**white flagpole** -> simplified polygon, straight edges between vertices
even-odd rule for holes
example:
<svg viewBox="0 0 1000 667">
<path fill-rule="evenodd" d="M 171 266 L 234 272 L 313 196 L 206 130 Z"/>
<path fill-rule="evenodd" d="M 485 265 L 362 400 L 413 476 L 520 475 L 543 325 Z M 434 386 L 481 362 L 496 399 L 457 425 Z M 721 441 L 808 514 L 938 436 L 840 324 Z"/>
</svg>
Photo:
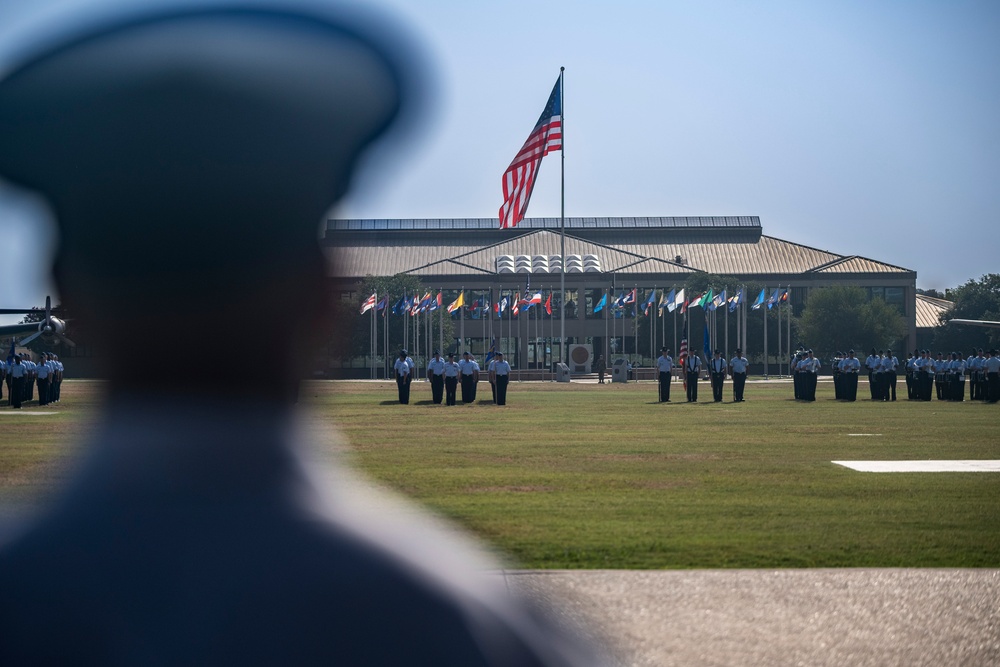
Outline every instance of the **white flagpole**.
<svg viewBox="0 0 1000 667">
<path fill-rule="evenodd" d="M 561 256 L 560 283 L 560 358 L 568 365 L 568 357 L 566 353 L 565 318 L 565 271 L 566 265 L 565 242 L 565 109 L 564 86 L 564 73 L 565 67 L 560 67 L 560 74 L 559 79 L 560 87 L 561 125 L 561 194 L 560 239 Z"/>
</svg>

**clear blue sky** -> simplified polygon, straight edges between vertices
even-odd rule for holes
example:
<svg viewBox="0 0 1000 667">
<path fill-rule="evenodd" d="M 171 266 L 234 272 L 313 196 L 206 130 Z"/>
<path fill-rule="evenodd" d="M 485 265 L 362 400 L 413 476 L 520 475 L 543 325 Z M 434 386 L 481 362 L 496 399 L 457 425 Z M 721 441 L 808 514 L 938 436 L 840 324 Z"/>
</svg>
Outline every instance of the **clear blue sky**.
<svg viewBox="0 0 1000 667">
<path fill-rule="evenodd" d="M 917 270 L 919 287 L 947 288 L 1000 269 L 997 241 L 1000 212 L 1000 2 L 806 2 L 782 1 L 734 2 L 576 1 L 370 0 L 410 28 L 424 48 L 435 78 L 427 120 L 402 154 L 381 153 L 336 214 L 346 217 L 493 217 L 500 204 L 500 177 L 542 109 L 560 66 L 565 66 L 566 214 L 571 216 L 758 215 L 769 235 L 844 254 L 858 254 Z M 553 216 L 559 214 L 559 153 L 544 161 L 528 215 Z M 11 291 L 5 270 L 0 288 L 2 301 L 43 296 L 36 286 Z M 28 11 L 47 0 L 11 0 L 0 17 Z"/>
</svg>

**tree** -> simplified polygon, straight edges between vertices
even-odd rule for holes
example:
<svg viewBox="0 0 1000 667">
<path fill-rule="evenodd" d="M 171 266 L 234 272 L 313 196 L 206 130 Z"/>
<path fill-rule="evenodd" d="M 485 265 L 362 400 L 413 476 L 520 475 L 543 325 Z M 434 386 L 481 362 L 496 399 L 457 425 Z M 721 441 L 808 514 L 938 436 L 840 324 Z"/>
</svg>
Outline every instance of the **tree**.
<svg viewBox="0 0 1000 667">
<path fill-rule="evenodd" d="M 864 350 L 872 347 L 898 349 L 906 331 L 906 324 L 898 310 L 879 297 L 868 301 L 866 291 L 857 287 L 827 287 L 815 289 L 811 292 L 798 323 L 798 331 L 804 342 L 820 357 L 829 357 L 835 352 L 849 349 Z"/>
<path fill-rule="evenodd" d="M 946 290 L 946 298 L 955 302 L 955 307 L 950 311 L 942 315 L 942 323 L 956 318 L 967 319 L 1000 320 L 1000 274 L 986 274 L 977 281 L 971 279 L 961 286 L 953 289 Z M 936 331 L 932 346 L 939 351 L 961 351 L 967 353 L 971 350 L 980 348 L 989 349 L 1000 346 L 1000 330 L 977 326 L 945 324 Z"/>
</svg>

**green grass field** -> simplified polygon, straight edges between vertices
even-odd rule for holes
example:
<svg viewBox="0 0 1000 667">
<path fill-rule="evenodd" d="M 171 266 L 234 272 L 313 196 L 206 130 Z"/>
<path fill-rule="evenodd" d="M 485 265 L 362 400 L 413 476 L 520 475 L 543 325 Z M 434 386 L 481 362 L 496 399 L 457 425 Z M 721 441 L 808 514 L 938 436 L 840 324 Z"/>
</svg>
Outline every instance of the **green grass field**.
<svg viewBox="0 0 1000 667">
<path fill-rule="evenodd" d="M 395 385 L 382 382 L 316 382 L 303 391 L 304 400 L 341 425 L 356 465 L 373 477 L 463 525 L 508 554 L 518 567 L 544 568 L 1000 567 L 1000 473 L 859 473 L 830 463 L 836 459 L 1000 459 L 999 406 L 976 403 L 836 403 L 831 384 L 820 384 L 819 400 L 811 405 L 793 402 L 790 384 L 748 384 L 745 404 L 710 404 L 710 388 L 704 383 L 701 404 L 657 404 L 655 383 L 621 385 L 512 383 L 507 407 L 492 406 L 487 383 L 480 384 L 481 403 L 451 407 L 431 405 L 428 384 L 416 383 L 408 407 L 395 402 Z M 97 394 L 97 383 L 68 383 L 59 416 L 0 415 L 4 446 L 0 455 L 0 502 L 13 502 L 59 483 L 63 461 L 74 449 L 63 443 L 85 431 Z"/>
</svg>

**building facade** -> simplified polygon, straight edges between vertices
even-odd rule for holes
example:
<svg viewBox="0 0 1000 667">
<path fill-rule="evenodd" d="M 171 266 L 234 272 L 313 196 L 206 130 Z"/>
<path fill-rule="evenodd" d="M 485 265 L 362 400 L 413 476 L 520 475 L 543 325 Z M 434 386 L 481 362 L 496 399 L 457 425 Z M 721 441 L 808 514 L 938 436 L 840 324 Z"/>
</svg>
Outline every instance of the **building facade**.
<svg viewBox="0 0 1000 667">
<path fill-rule="evenodd" d="M 496 338 L 519 369 L 545 369 L 560 358 L 559 335 L 562 304 L 559 299 L 560 271 L 565 271 L 565 328 L 568 356 L 575 346 L 588 346 L 591 360 L 599 353 L 609 358 L 626 353 L 634 362 L 650 361 L 660 343 L 676 349 L 670 317 L 660 317 L 638 332 L 630 309 L 598 308 L 602 296 L 611 292 L 611 299 L 636 289 L 639 310 L 650 291 L 680 288 L 691 274 L 699 271 L 733 278 L 733 292 L 744 282 L 788 290 L 791 310 L 798 315 L 812 289 L 838 285 L 855 285 L 897 307 L 907 323 L 906 348 L 916 346 L 916 272 L 859 255 L 842 255 L 765 235 L 758 216 L 566 218 L 564 247 L 558 218 L 525 219 L 516 229 L 499 230 L 495 218 L 328 220 L 322 242 L 335 292 L 346 300 L 358 298 L 359 286 L 366 276 L 406 274 L 418 277 L 429 290 L 440 291 L 446 304 L 464 292 L 465 304 L 451 325 L 459 350 L 470 349 L 480 357 Z M 511 319 L 469 304 L 496 303 L 529 287 L 530 292 L 542 291 L 544 301 L 552 294 L 552 316 L 538 305 Z M 730 352 L 736 347 L 735 336 L 726 346 Z M 331 360 L 332 371 L 343 361 Z"/>
</svg>

